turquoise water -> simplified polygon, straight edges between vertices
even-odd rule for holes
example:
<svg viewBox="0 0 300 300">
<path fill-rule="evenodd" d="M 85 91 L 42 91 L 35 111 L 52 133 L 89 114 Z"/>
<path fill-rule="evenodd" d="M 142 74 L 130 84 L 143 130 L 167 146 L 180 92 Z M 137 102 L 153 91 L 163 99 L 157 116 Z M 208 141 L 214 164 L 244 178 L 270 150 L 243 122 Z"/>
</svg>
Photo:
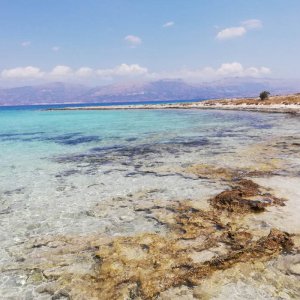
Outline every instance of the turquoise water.
<svg viewBox="0 0 300 300">
<path fill-rule="evenodd" d="M 235 154 L 250 146 L 273 138 L 279 135 L 292 136 L 299 127 L 299 119 L 280 114 L 265 114 L 252 112 L 184 110 L 68 111 L 45 111 L 34 108 L 1 108 L 0 113 L 0 236 L 0 265 L 10 264 L 15 258 L 11 256 L 9 249 L 15 245 L 20 245 L 30 239 L 47 235 L 103 233 L 112 235 L 131 234 L 136 232 L 160 230 L 155 223 L 137 215 L 127 207 L 116 206 L 112 209 L 101 211 L 96 215 L 89 213 L 100 203 L 112 203 L 125 196 L 151 192 L 151 196 L 164 200 L 205 199 L 223 188 L 219 184 L 200 178 L 194 178 L 180 174 L 176 170 L 198 162 L 229 164 L 236 160 Z M 3 294 L 17 300 L 17 295 L 27 290 L 31 292 L 33 288 L 25 284 L 19 274 L 4 273 L 0 278 L 0 288 Z"/>
<path fill-rule="evenodd" d="M 48 168 L 56 168 L 57 166 L 54 161 L 54 157 L 79 154 L 88 154 L 98 149 L 104 155 L 119 153 L 127 148 L 169 144 L 175 150 L 181 147 L 194 150 L 208 143 L 219 143 L 229 138 L 238 139 L 242 142 L 247 140 L 248 127 L 257 132 L 268 129 L 275 125 L 272 116 L 249 113 L 205 111 L 163 111 L 148 111 L 65 111 L 50 112 L 32 109 L 16 110 L 0 110 L 0 167 L 2 171 L 1 179 L 2 183 L 6 182 L 7 186 L 1 189 L 13 188 L 15 182 L 15 175 L 22 176 L 22 172 L 30 172 L 29 178 L 35 177 L 34 170 L 44 167 L 46 172 Z"/>
<path fill-rule="evenodd" d="M 177 111 L 84 111 L 50 112 L 35 110 L 0 110 L 0 131 L 1 155 L 12 153 L 21 155 L 30 150 L 30 155 L 42 153 L 51 155 L 57 153 L 63 152 L 87 150 L 92 146 L 106 146 L 125 145 L 133 143 L 165 142 L 174 138 L 193 138 L 205 137 L 208 132 L 222 130 L 222 125 L 229 127 L 238 125 L 240 129 L 247 126 L 258 129 L 267 128 L 268 124 L 268 117 L 245 113 L 242 117 L 240 113 L 224 112 Z"/>
<path fill-rule="evenodd" d="M 128 172 L 138 172 L 146 163 L 162 164 L 167 161 L 180 164 L 184 161 L 189 162 L 201 157 L 209 160 L 221 155 L 235 151 L 240 147 L 246 146 L 270 138 L 280 132 L 289 133 L 289 129 L 294 130 L 296 120 L 280 115 L 227 111 L 176 110 L 74 111 L 44 111 L 36 109 L 0 109 L 0 182 L 1 200 L 6 204 L 7 193 L 13 205 L 13 191 L 17 190 L 17 195 L 22 203 L 22 195 L 26 195 L 27 199 L 32 199 L 32 193 L 42 193 L 46 190 L 50 195 L 59 183 L 58 180 L 68 180 L 74 176 L 80 176 L 83 181 L 90 181 L 97 180 L 91 175 L 100 174 L 101 170 L 109 172 L 118 168 Z M 44 194 L 40 196 L 46 204 L 50 196 Z M 49 190 L 45 189 L 49 184 L 53 183 Z"/>
<path fill-rule="evenodd" d="M 188 153 L 192 157 L 191 153 L 202 155 L 207 155 L 224 151 L 229 153 L 231 144 L 235 147 L 253 143 L 275 133 L 279 130 L 282 122 L 293 125 L 293 121 L 287 121 L 286 116 L 243 112 L 184 110 L 163 110 L 87 111 L 44 111 L 36 109 L 0 109 L 0 162 L 1 176 L 0 189 L 2 193 L 19 188 L 27 189 L 38 181 L 41 172 L 47 178 L 46 182 L 53 180 L 58 173 L 71 170 L 76 173 L 83 173 L 80 164 L 87 164 L 96 172 L 99 165 L 107 167 L 122 163 L 133 168 L 136 160 L 153 159 L 158 156 L 170 159 Z"/>
</svg>

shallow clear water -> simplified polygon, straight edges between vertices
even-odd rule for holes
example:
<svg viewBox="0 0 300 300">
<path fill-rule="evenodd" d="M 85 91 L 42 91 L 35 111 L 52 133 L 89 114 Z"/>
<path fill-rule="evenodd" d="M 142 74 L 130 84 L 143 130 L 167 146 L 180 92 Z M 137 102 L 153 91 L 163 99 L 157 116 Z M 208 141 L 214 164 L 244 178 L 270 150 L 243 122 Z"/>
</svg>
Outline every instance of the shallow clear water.
<svg viewBox="0 0 300 300">
<path fill-rule="evenodd" d="M 77 168 L 76 161 L 71 160 L 78 155 L 86 155 L 95 153 L 103 158 L 110 154 L 119 153 L 122 157 L 122 152 L 135 147 L 151 153 L 151 147 L 166 146 L 165 152 L 176 151 L 181 148 L 192 151 L 197 150 L 210 144 L 215 146 L 222 142 L 236 140 L 240 143 L 249 143 L 249 136 L 271 131 L 272 127 L 276 126 L 277 119 L 270 115 L 249 113 L 205 111 L 106 111 L 84 111 L 50 112 L 35 110 L 0 110 L 0 148 L 1 188 L 2 192 L 22 187 L 26 189 L 35 184 L 36 180 L 40 181 L 41 172 L 46 178 L 45 185 L 55 177 L 55 172 L 67 168 L 64 163 L 71 162 L 75 163 L 72 167 Z M 69 160 L 60 159 L 60 164 L 54 159 L 69 156 Z M 114 159 L 109 162 L 113 163 Z"/>
<path fill-rule="evenodd" d="M 161 230 L 152 222 L 138 217 L 124 208 L 95 217 L 88 213 L 96 205 L 104 201 L 115 201 L 116 197 L 123 197 L 130 194 L 153 191 L 153 196 L 166 200 L 207 198 L 221 188 L 219 184 L 210 181 L 181 176 L 175 172 L 178 166 L 183 167 L 198 161 L 210 163 L 220 162 L 225 165 L 233 162 L 235 154 L 254 144 L 273 139 L 277 136 L 293 136 L 299 127 L 299 120 L 282 114 L 266 114 L 249 112 L 185 110 L 65 111 L 45 111 L 34 109 L 0 109 L 0 240 L 0 261 L 3 265 L 12 259 L 7 250 L 10 246 L 34 237 L 48 234 L 85 233 L 131 234 L 135 232 Z M 5 286 L 6 276 L 3 284 L 8 295 L 13 291 Z"/>
<path fill-rule="evenodd" d="M 69 224 L 60 218 L 73 218 L 72 214 L 67 217 L 63 203 L 53 205 L 61 198 L 68 197 L 68 210 L 78 212 L 89 204 L 90 195 L 86 196 L 86 186 L 107 180 L 106 186 L 110 185 L 111 191 L 100 188 L 97 192 L 109 197 L 115 194 L 121 195 L 132 188 L 133 181 L 147 178 L 137 169 L 152 162 L 161 165 L 167 162 L 177 164 L 192 163 L 196 159 L 204 156 L 209 160 L 221 154 L 227 154 L 239 148 L 262 140 L 277 134 L 284 121 L 285 135 L 289 127 L 294 128 L 294 120 L 285 116 L 243 112 L 183 110 L 95 111 L 68 111 L 12 110 L 0 110 L 0 185 L 2 210 L 9 210 L 10 214 L 2 214 L 11 220 L 1 226 L 5 236 L 8 230 L 22 231 L 26 236 L 40 232 L 30 228 L 41 226 L 35 222 L 47 222 L 47 220 L 55 217 L 59 232 Z M 48 227 L 43 232 L 54 230 L 55 224 L 48 223 Z M 53 215 L 47 216 L 45 209 L 50 209 Z M 20 228 L 9 228 L 14 223 Z M 101 199 L 93 199 L 92 204 Z M 81 228 L 83 232 L 89 229 Z M 19 213 L 24 217 L 18 218 Z M 120 183 L 116 183 L 120 176 Z"/>
</svg>

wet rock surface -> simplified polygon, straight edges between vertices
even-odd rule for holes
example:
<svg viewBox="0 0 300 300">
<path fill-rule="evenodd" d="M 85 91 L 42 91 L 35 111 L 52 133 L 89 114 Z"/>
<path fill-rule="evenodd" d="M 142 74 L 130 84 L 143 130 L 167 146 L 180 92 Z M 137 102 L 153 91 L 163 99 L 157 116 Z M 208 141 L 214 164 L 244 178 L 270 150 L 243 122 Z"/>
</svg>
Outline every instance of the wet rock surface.
<svg viewBox="0 0 300 300">
<path fill-rule="evenodd" d="M 275 197 L 271 194 L 266 192 L 264 193 L 259 190 L 259 185 L 248 179 L 243 179 L 238 181 L 237 181 L 231 190 L 225 191 L 219 194 L 214 198 L 211 201 L 212 206 L 218 209 L 226 210 L 232 212 L 241 213 L 239 214 L 250 212 L 260 212 L 265 210 L 265 208 L 271 205 L 284 205 L 284 200 Z"/>
<path fill-rule="evenodd" d="M 263 263 L 282 254 L 296 253 L 292 236 L 285 232 L 272 228 L 267 235 L 259 237 L 244 226 L 242 220 L 244 215 L 260 213 L 268 206 L 283 205 L 283 201 L 268 193 L 269 201 L 263 201 L 255 199 L 265 195 L 264 189 L 249 179 L 242 179 L 232 183 L 231 190 L 221 192 L 209 200 L 210 206 L 206 210 L 197 208 L 187 201 L 171 202 L 158 201 L 144 205 L 135 205 L 135 211 L 145 213 L 157 223 L 166 227 L 165 233 L 142 233 L 119 237 L 92 235 L 79 237 L 55 236 L 38 239 L 10 249 L 10 254 L 15 257 L 16 264 L 5 267 L 4 272 L 22 271 L 27 282 L 38 285 L 37 293 L 58 299 L 62 297 L 73 299 L 153 299 L 158 296 L 167 297 L 166 291 L 186 286 L 193 289 L 216 272 L 228 269 L 240 263 Z M 280 264 L 292 274 L 299 274 L 297 255 L 294 259 Z M 199 290 L 190 297 L 201 297 Z"/>
</svg>

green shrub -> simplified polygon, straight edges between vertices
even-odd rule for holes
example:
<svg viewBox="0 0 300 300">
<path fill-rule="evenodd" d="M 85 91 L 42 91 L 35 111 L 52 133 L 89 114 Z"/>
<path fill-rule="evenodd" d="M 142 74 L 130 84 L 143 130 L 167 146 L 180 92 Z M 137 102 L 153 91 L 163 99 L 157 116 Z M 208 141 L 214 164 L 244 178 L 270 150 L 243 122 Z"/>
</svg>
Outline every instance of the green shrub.
<svg viewBox="0 0 300 300">
<path fill-rule="evenodd" d="M 262 91 L 259 96 L 261 100 L 263 100 L 268 99 L 268 98 L 270 94 L 270 92 L 268 91 Z"/>
</svg>

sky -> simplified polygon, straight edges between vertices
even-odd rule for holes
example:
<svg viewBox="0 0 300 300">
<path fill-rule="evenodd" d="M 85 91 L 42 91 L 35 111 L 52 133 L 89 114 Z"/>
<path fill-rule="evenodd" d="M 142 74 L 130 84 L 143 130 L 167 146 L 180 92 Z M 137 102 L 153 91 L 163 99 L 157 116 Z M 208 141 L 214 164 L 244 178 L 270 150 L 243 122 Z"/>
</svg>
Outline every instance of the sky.
<svg viewBox="0 0 300 300">
<path fill-rule="evenodd" d="M 29 84 L 37 84 L 50 81 L 66 81 L 93 85 L 108 84 L 117 81 L 172 79 L 181 79 L 193 82 L 200 82 L 234 76 L 248 77 L 300 78 L 300 0 L 294 0 L 148 0 L 0 0 L 0 87 Z"/>
</svg>

